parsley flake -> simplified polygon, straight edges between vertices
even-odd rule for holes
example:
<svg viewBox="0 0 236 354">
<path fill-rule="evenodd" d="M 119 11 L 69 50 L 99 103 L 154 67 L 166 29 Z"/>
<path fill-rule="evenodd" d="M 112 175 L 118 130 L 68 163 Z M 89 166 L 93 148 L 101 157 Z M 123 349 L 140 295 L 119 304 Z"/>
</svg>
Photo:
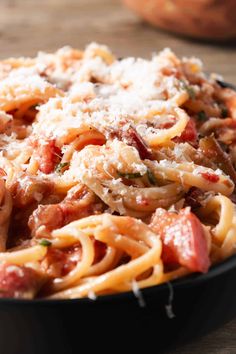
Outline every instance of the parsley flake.
<svg viewBox="0 0 236 354">
<path fill-rule="evenodd" d="M 195 95 L 196 97 L 195 93 L 194 88 L 188 85 L 185 81 L 181 80 L 180 81 L 181 83 L 183 88 L 188 94 L 191 99 L 195 99 Z"/>
<path fill-rule="evenodd" d="M 203 122 L 207 120 L 207 116 L 205 112 L 206 111 L 201 110 L 203 111 L 198 112 L 197 117 L 198 117 L 198 121 L 199 121 Z"/>
<path fill-rule="evenodd" d="M 39 244 L 42 246 L 46 247 L 51 246 L 52 243 L 48 240 L 47 239 L 43 239 L 41 240 L 40 240 Z"/>
<path fill-rule="evenodd" d="M 139 173 L 125 173 L 118 171 L 117 170 L 117 174 L 121 177 L 123 177 L 129 179 L 133 179 L 142 177 L 143 176 Z"/>
<path fill-rule="evenodd" d="M 153 185 L 157 185 L 157 181 L 155 176 L 151 170 L 149 169 L 147 169 L 147 176 L 150 184 Z"/>
<path fill-rule="evenodd" d="M 55 172 L 60 173 L 62 173 L 64 171 L 65 167 L 67 167 L 69 164 L 69 162 L 63 162 L 65 163 L 60 163 L 56 166 L 55 171 Z"/>
</svg>

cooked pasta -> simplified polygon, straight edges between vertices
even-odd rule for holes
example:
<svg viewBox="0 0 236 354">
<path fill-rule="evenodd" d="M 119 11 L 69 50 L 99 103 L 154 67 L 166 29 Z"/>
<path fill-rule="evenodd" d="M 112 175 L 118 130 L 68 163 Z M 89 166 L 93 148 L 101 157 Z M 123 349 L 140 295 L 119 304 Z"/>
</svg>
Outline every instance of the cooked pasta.
<svg viewBox="0 0 236 354">
<path fill-rule="evenodd" d="M 236 164 L 236 92 L 220 84 L 220 76 L 205 76 L 200 60 L 193 58 L 178 59 L 168 48 L 148 60 L 131 58 L 117 59 L 106 46 L 91 43 L 83 52 L 65 46 L 54 54 L 41 53 L 35 58 L 12 58 L 0 61 L 0 297 L 59 299 L 89 297 L 93 299 L 101 295 L 130 291 L 161 284 L 194 273 L 205 273 L 213 265 L 234 254 L 236 249 L 236 206 L 235 202 Z"/>
</svg>

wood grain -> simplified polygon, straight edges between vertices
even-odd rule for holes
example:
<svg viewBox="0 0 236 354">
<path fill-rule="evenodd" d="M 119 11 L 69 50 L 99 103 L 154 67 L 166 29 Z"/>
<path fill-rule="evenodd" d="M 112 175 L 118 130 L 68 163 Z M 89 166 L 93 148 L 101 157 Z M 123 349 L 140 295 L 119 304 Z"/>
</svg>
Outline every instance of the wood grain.
<svg viewBox="0 0 236 354">
<path fill-rule="evenodd" d="M 224 76 L 225 80 L 236 84 L 236 44 L 222 45 L 194 42 L 186 39 L 182 39 L 157 30 L 141 22 L 138 18 L 123 7 L 118 0 L 1 0 L 0 5 L 0 57 L 35 55 L 38 50 L 45 50 L 52 51 L 57 48 L 68 44 L 80 48 L 90 42 L 95 41 L 109 45 L 118 56 L 150 56 L 151 52 L 156 52 L 165 47 L 171 47 L 179 56 L 197 56 L 202 58 L 207 72 L 217 72 Z M 182 348 L 178 348 L 174 353 L 181 354 L 197 353 L 210 354 L 230 354 L 236 353 L 236 320 L 217 331 Z M 229 307 L 230 304 L 223 304 Z"/>
<path fill-rule="evenodd" d="M 181 39 L 155 29 L 142 23 L 138 18 L 122 6 L 119 0 L 43 0 L 39 1 L 33 0 L 0 0 L 0 57 L 4 57 L 20 55 L 33 55 L 39 50 L 47 50 L 51 51 L 66 44 L 78 47 L 82 47 L 92 40 L 108 44 L 118 56 L 125 56 L 130 55 L 148 57 L 150 53 L 158 51 L 167 46 L 172 48 L 180 56 L 199 56 L 205 64 L 206 70 L 210 72 L 217 72 L 224 75 L 225 79 L 236 84 L 236 71 L 234 65 L 236 58 L 235 45 L 228 46 L 214 45 L 194 42 L 186 39 Z"/>
</svg>

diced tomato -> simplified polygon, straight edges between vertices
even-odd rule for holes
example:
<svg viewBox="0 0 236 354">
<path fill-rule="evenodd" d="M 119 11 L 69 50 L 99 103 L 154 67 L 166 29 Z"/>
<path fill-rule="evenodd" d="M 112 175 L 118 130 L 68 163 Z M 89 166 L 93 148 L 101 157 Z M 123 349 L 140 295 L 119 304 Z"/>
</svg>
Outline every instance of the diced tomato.
<svg viewBox="0 0 236 354">
<path fill-rule="evenodd" d="M 160 236 L 163 243 L 162 257 L 164 264 L 168 266 L 181 265 L 194 272 L 207 272 L 210 264 L 208 253 L 207 241 L 205 237 L 203 228 L 198 218 L 192 213 L 191 213 L 189 208 L 182 209 L 178 214 L 170 212 L 158 207 L 152 218 L 150 226 L 154 232 Z"/>
<path fill-rule="evenodd" d="M 27 267 L 4 263 L 0 265 L 0 298 L 21 298 L 32 299 L 35 295 L 39 289 L 42 284 L 42 278 L 37 272 L 32 269 Z"/>
<path fill-rule="evenodd" d="M 219 176 L 213 173 L 206 172 L 202 172 L 201 174 L 203 178 L 210 182 L 215 183 L 217 183 L 219 180 L 220 179 Z"/>
<path fill-rule="evenodd" d="M 141 159 L 143 160 L 146 159 L 153 160 L 152 152 L 151 151 L 133 126 L 128 126 L 130 127 L 126 130 L 120 129 L 118 133 L 118 138 L 123 141 L 128 145 L 135 147 L 138 151 Z"/>
<path fill-rule="evenodd" d="M 174 138 L 174 141 L 178 143 L 182 143 L 187 142 L 196 143 L 197 139 L 197 132 L 196 125 L 193 119 L 190 118 L 190 119 L 181 135 L 181 136 Z"/>
<path fill-rule="evenodd" d="M 51 173 L 55 170 L 55 166 L 60 162 L 61 156 L 61 151 L 55 144 L 55 140 L 50 140 L 48 139 L 44 140 L 40 138 L 40 139 L 34 142 L 33 146 L 34 146 L 36 150 L 34 155 L 36 160 L 39 164 L 39 170 L 44 173 L 47 174 Z"/>
</svg>

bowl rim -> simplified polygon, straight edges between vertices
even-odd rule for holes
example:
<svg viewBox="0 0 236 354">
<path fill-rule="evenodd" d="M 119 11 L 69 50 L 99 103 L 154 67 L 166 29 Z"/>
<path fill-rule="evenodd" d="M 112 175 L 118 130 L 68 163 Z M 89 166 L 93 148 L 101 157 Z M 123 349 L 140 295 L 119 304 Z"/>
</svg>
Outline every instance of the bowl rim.
<svg viewBox="0 0 236 354">
<path fill-rule="evenodd" d="M 157 285 L 152 286 L 141 289 L 142 295 L 150 295 L 167 290 L 170 291 L 170 286 L 174 290 L 176 289 L 186 287 L 184 288 L 194 287 L 201 284 L 206 282 L 213 278 L 217 277 L 235 268 L 236 270 L 236 253 L 225 260 L 213 266 L 207 273 L 203 274 L 199 274 L 193 273 L 187 276 L 171 281 Z M 76 304 L 90 304 L 92 303 L 102 305 L 100 304 L 121 301 L 128 298 L 134 298 L 136 302 L 138 300 L 132 291 L 127 291 L 125 292 L 117 293 L 113 294 L 101 295 L 96 298 L 96 301 L 86 297 L 85 298 L 69 299 L 47 299 L 43 298 L 29 299 L 5 298 L 0 299 L 0 305 L 4 304 L 27 305 L 45 305 Z"/>
</svg>

